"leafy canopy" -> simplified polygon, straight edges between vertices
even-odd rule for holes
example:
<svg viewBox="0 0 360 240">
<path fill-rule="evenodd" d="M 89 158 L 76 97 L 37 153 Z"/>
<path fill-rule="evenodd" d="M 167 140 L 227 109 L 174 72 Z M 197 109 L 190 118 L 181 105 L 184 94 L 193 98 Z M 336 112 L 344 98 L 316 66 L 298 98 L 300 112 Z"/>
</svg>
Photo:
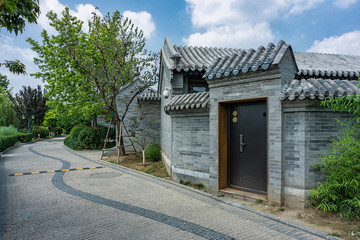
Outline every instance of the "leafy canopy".
<svg viewBox="0 0 360 240">
<path fill-rule="evenodd" d="M 37 23 L 37 18 L 40 14 L 39 1 L 37 0 L 2 0 L 0 3 L 0 21 L 1 27 L 5 27 L 10 33 L 14 32 L 16 35 L 23 32 L 25 28 L 26 21 L 30 23 Z"/>
<path fill-rule="evenodd" d="M 26 21 L 30 23 L 37 23 L 37 18 L 40 14 L 39 1 L 37 0 L 2 0 L 0 3 L 0 24 L 1 28 L 6 28 L 10 33 L 14 32 L 16 35 L 23 32 L 25 28 Z M 2 63 L 0 63 L 0 66 L 4 66 L 9 69 L 10 72 L 17 74 L 26 74 L 25 65 L 18 60 L 6 60 Z"/>
<path fill-rule="evenodd" d="M 153 84 L 155 72 L 153 66 L 154 57 L 145 50 L 145 41 L 142 31 L 136 28 L 128 19 L 124 19 L 117 10 L 112 15 L 108 14 L 103 18 L 93 13 L 93 17 L 89 24 L 89 32 L 83 32 L 82 27 L 82 22 L 69 14 L 69 9 L 65 8 L 60 19 L 54 12 L 49 12 L 47 15 L 58 34 L 49 36 L 45 29 L 42 33 L 43 41 L 42 45 L 32 39 L 26 40 L 32 45 L 32 49 L 40 55 L 35 61 L 41 71 L 34 75 L 44 81 L 48 90 L 49 105 L 59 111 L 81 112 L 85 115 L 89 116 L 94 113 L 115 113 L 115 122 L 120 122 L 121 118 L 117 111 L 117 95 L 126 85 L 136 79 L 140 81 L 140 90 Z"/>
</svg>

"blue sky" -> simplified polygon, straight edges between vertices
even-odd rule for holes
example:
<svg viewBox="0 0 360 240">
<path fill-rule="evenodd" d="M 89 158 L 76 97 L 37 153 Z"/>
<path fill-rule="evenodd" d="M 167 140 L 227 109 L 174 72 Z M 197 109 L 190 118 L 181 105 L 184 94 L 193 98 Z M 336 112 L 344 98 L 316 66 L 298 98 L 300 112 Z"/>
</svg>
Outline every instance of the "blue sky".
<svg viewBox="0 0 360 240">
<path fill-rule="evenodd" d="M 116 0 L 87 1 L 66 0 L 40 0 L 40 8 L 42 12 L 37 24 L 28 24 L 25 31 L 22 35 L 16 36 L 2 29 L 0 40 L 0 52 L 1 60 L 20 59 L 27 67 L 27 75 L 12 75 L 4 68 L 0 68 L 0 72 L 8 76 L 14 93 L 18 92 L 22 85 L 30 85 L 34 87 L 38 84 L 44 85 L 41 81 L 30 76 L 30 73 L 38 71 L 32 60 L 36 55 L 25 40 L 28 36 L 41 42 L 40 34 L 43 28 L 53 33 L 45 15 L 47 11 L 52 10 L 60 14 L 66 5 L 70 8 L 72 14 L 85 21 L 90 18 L 91 13 L 97 6 L 101 14 L 118 10 L 125 16 L 131 18 L 136 25 L 144 30 L 149 50 L 158 52 L 162 47 L 165 37 L 169 37 L 171 42 L 175 45 L 189 45 L 223 47 L 250 48 L 257 48 L 260 44 L 265 46 L 270 42 L 277 43 L 280 39 L 291 45 L 294 51 L 304 51 L 345 54 L 360 55 L 360 0 L 262 0 L 258 1 L 240 0 Z"/>
</svg>

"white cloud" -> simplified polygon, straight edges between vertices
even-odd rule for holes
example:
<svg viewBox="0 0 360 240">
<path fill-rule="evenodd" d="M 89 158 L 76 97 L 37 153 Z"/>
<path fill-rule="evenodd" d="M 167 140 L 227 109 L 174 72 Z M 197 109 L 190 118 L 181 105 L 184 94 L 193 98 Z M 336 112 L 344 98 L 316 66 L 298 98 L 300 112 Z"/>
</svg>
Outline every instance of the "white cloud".
<svg viewBox="0 0 360 240">
<path fill-rule="evenodd" d="M 192 25 L 197 28 L 197 32 L 183 39 L 186 44 L 193 45 L 199 45 L 214 44 L 240 47 L 247 46 L 258 47 L 254 44 L 266 44 L 270 41 L 273 41 L 274 37 L 270 25 L 269 21 L 279 18 L 286 18 L 291 16 L 313 8 L 325 0 L 266 0 L 258 1 L 236 0 L 186 0 L 187 4 L 187 10 L 191 15 Z"/>
<path fill-rule="evenodd" d="M 37 66 L 33 63 L 33 58 L 38 56 L 37 54 L 29 48 L 22 48 L 14 45 L 14 39 L 10 37 L 6 36 L 0 36 L 0 55 L 5 59 L 1 59 L 0 62 L 2 62 L 6 59 L 7 60 L 13 60 L 17 59 L 21 61 L 26 67 L 27 75 L 17 75 L 10 72 L 7 68 L 3 67 L 0 68 L 0 73 L 9 77 L 10 83 L 10 87 L 14 87 L 13 92 L 14 93 L 18 92 L 21 88 L 22 85 L 36 87 L 37 84 L 43 85 L 41 81 L 29 76 L 30 73 L 34 73 L 38 70 Z"/>
<path fill-rule="evenodd" d="M 323 40 L 319 41 L 318 40 L 314 41 L 312 45 L 307 51 L 310 52 L 332 53 L 337 54 L 341 54 L 360 55 L 360 31 L 358 30 L 354 30 L 356 31 L 346 33 L 340 36 L 332 36 L 328 38 L 324 38 Z"/>
<path fill-rule="evenodd" d="M 148 39 L 151 37 L 154 32 L 156 28 L 151 14 L 145 11 L 139 12 L 125 11 L 123 14 L 123 16 L 130 19 L 134 25 L 143 31 L 144 35 L 145 38 Z"/>
<path fill-rule="evenodd" d="M 352 5 L 356 3 L 358 1 L 356 0 L 335 0 L 333 4 L 338 7 L 341 8 L 347 8 Z"/>
<path fill-rule="evenodd" d="M 50 34 L 54 34 L 57 32 L 49 25 L 50 21 L 46 16 L 47 13 L 52 10 L 52 11 L 58 15 L 58 17 L 61 17 L 61 12 L 65 9 L 65 5 L 64 5 L 57 0 L 40 0 L 40 7 L 41 13 L 38 20 L 38 24 L 43 28 L 47 30 Z M 91 19 L 92 15 L 90 14 L 95 11 L 98 15 L 102 16 L 102 14 L 97 10 L 95 10 L 95 6 L 94 6 L 90 4 L 79 4 L 75 6 L 75 10 L 70 9 L 70 14 L 76 17 L 84 22 L 84 31 L 88 31 L 88 26 L 87 21 Z"/>
<path fill-rule="evenodd" d="M 204 33 L 198 33 L 192 34 L 187 38 L 182 39 L 186 45 L 199 46 L 225 47 L 242 48 L 253 48 L 265 43 L 266 42 L 274 41 L 274 37 L 272 33 L 268 23 L 264 22 L 252 26 L 248 25 L 243 25 L 232 27 L 226 26 L 222 26 L 209 29 Z"/>
</svg>

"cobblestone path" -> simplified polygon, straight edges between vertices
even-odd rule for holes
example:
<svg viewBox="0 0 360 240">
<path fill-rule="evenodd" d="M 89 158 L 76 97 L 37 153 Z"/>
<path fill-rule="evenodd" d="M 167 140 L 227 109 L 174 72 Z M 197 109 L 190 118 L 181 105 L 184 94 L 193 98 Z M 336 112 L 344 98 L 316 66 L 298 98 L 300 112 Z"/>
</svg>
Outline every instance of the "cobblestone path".
<svg viewBox="0 0 360 240">
<path fill-rule="evenodd" d="M 4 152 L 0 160 L 0 239 L 321 239 L 326 236 L 318 233 L 287 225 L 239 207 L 219 201 L 215 198 L 196 190 L 192 190 L 175 183 L 150 176 L 98 160 L 100 153 L 86 151 L 74 152 L 63 145 L 63 138 L 59 138 L 20 146 Z"/>
</svg>

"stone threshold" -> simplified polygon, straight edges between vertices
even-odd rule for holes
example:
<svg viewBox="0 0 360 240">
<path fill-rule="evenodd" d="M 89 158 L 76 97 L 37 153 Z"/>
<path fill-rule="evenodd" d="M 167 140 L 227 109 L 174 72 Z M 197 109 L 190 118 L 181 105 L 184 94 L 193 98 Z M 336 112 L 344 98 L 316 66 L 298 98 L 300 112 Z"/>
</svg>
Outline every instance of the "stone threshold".
<svg viewBox="0 0 360 240">
<path fill-rule="evenodd" d="M 256 200 L 267 201 L 267 197 L 268 196 L 264 195 L 253 193 L 248 192 L 235 189 L 231 188 L 223 188 L 218 192 L 227 195 L 233 195 L 246 198 L 252 199 Z"/>
</svg>

